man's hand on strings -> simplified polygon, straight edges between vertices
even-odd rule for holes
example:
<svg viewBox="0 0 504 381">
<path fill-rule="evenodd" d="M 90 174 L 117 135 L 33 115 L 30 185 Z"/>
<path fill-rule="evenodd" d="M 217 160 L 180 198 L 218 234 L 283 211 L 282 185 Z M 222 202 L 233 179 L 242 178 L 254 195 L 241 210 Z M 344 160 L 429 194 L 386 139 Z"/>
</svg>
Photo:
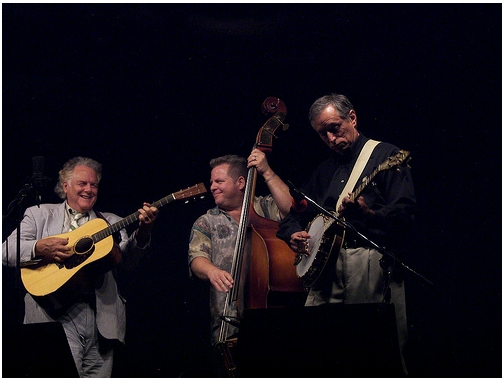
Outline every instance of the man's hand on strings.
<svg viewBox="0 0 504 381">
<path fill-rule="evenodd" d="M 258 173 L 262 176 L 264 176 L 272 172 L 271 168 L 268 163 L 265 153 L 258 149 L 254 148 L 249 156 L 247 160 L 247 168 L 254 166 L 257 168 Z"/>
<path fill-rule="evenodd" d="M 307 240 L 311 237 L 310 236 L 306 231 L 301 231 L 299 232 L 293 233 L 291 236 L 290 242 L 290 246 L 293 251 L 297 253 L 301 253 L 307 255 L 307 257 L 310 253 L 310 250 L 309 245 Z"/>
<path fill-rule="evenodd" d="M 211 284 L 217 291 L 222 292 L 228 292 L 233 286 L 234 281 L 232 277 L 228 272 L 215 267 L 215 268 L 208 272 L 208 277 Z"/>
<path fill-rule="evenodd" d="M 350 199 L 351 193 L 349 193 L 348 196 L 343 199 L 340 206 L 338 210 L 339 215 L 350 218 L 361 219 L 366 216 L 370 216 L 374 215 L 374 211 L 368 207 L 365 201 L 364 197 L 360 196 L 355 200 Z"/>
<path fill-rule="evenodd" d="M 73 255 L 72 249 L 68 246 L 69 238 L 49 237 L 41 239 L 36 243 L 35 248 L 35 253 L 37 258 L 41 258 L 45 261 L 50 262 L 61 262 Z"/>
</svg>

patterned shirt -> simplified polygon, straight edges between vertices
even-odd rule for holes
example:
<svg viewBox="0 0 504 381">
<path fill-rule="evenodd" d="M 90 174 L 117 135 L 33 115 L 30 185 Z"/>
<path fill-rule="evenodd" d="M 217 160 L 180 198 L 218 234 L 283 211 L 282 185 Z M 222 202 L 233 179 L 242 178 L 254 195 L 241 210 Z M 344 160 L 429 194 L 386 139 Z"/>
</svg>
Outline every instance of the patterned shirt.
<svg viewBox="0 0 504 381">
<path fill-rule="evenodd" d="M 194 259 L 198 257 L 203 257 L 208 259 L 217 267 L 231 273 L 231 269 L 239 226 L 238 222 L 225 212 L 216 206 L 200 217 L 196 221 L 192 226 L 188 254 L 189 266 Z M 227 293 L 217 291 L 212 287 L 210 287 L 211 338 L 212 344 L 218 342 L 220 329 Z M 258 215 L 280 222 L 280 213 L 271 195 L 263 197 L 255 197 L 254 202 L 254 209 Z M 233 317 L 237 317 L 237 311 L 234 303 L 228 309 L 226 316 Z M 238 329 L 230 324 L 228 337 L 237 333 Z"/>
</svg>

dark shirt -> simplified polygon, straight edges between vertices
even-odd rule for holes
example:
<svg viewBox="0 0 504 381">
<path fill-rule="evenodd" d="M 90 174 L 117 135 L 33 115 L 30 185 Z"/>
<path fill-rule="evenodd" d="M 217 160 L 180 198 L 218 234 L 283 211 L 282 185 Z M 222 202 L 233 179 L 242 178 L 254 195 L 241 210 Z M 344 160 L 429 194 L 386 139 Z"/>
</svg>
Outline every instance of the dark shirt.
<svg viewBox="0 0 504 381">
<path fill-rule="evenodd" d="M 398 245 L 397 239 L 402 237 L 403 233 L 408 231 L 412 224 L 414 211 L 416 203 L 414 188 L 410 170 L 406 165 L 395 166 L 390 169 L 379 171 L 361 193 L 368 207 L 374 211 L 375 215 L 371 218 L 356 220 L 349 218 L 344 219 L 354 226 L 359 232 L 379 245 L 392 249 Z M 343 156 L 332 151 L 330 157 L 319 165 L 311 177 L 301 188 L 302 192 L 327 210 L 334 211 L 340 194 L 347 182 L 358 157 L 364 145 L 369 139 L 361 134 Z M 300 213 L 293 210 L 281 221 L 277 237 L 288 243 L 292 234 L 299 231 L 306 230 L 308 224 L 320 213 L 310 204 L 305 211 Z M 398 153 L 399 148 L 389 143 L 381 142 L 375 148 L 356 185 L 362 182 L 363 177 L 368 176 L 391 156 Z"/>
</svg>

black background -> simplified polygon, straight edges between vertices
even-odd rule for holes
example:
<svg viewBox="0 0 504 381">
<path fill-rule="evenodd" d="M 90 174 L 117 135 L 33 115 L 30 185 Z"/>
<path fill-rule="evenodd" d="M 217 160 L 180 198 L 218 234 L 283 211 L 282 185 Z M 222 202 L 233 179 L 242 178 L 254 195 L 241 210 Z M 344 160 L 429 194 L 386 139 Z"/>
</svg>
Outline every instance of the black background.
<svg viewBox="0 0 504 381">
<path fill-rule="evenodd" d="M 407 287 L 410 339 L 407 357 L 411 377 L 501 377 L 501 124 L 502 4 L 124 4 L 3 4 L 3 134 L 3 238 L 15 227 L 15 216 L 5 216 L 7 207 L 31 175 L 33 156 L 45 156 L 44 172 L 52 181 L 41 193 L 43 202 L 59 202 L 52 191 L 59 169 L 67 159 L 81 154 L 102 162 L 105 171 L 96 208 L 125 216 L 135 211 L 143 201 L 155 201 L 171 193 L 200 182 L 209 183 L 209 159 L 231 152 L 247 157 L 266 118 L 261 112 L 261 104 L 269 96 L 279 97 L 286 105 L 289 130 L 279 132 L 269 161 L 280 177 L 300 185 L 329 151 L 309 127 L 307 112 L 313 100 L 332 91 L 347 95 L 356 108 L 360 130 L 371 138 L 387 141 L 409 151 L 418 200 L 415 232 L 405 264 L 435 283 L 430 287 L 414 275 L 408 276 Z M 169 377 L 205 375 L 208 333 L 205 288 L 188 281 L 187 246 L 191 223 L 212 204 L 211 196 L 193 203 L 173 203 L 162 209 L 154 230 L 152 255 L 121 286 L 128 303 L 127 345 L 117 375 Z M 18 321 L 18 303 L 11 271 L 3 270 L 3 327 Z M 263 193 L 265 185 L 259 183 L 257 193 Z"/>
</svg>

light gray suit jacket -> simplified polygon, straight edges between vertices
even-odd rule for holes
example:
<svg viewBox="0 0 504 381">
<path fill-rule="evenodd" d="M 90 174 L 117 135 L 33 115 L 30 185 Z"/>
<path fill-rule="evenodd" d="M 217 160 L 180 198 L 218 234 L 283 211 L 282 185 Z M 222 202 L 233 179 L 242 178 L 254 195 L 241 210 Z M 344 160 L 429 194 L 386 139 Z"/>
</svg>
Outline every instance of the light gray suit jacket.
<svg viewBox="0 0 504 381">
<path fill-rule="evenodd" d="M 26 209 L 20 228 L 20 262 L 21 266 L 28 264 L 32 259 L 32 250 L 37 240 L 49 236 L 61 234 L 65 217 L 65 202 L 58 204 L 41 204 L 40 207 L 34 206 Z M 125 342 L 126 316 L 125 300 L 120 296 L 113 269 L 105 273 L 103 281 L 95 290 L 96 300 L 96 318 L 98 329 L 102 336 L 108 339 L 116 339 Z M 124 266 L 129 269 L 134 268 L 149 248 L 149 244 L 142 248 L 136 247 L 136 231 L 129 238 L 125 229 L 120 231 L 121 239 L 120 245 L 122 256 L 119 266 Z M 25 312 L 24 323 L 38 323 L 55 321 L 48 311 L 38 304 L 28 292 L 25 296 Z M 14 230 L 2 245 L 2 253 L 3 265 L 16 267 L 17 237 L 17 230 Z M 111 225 L 122 218 L 112 213 L 101 213 Z M 97 218 L 96 212 L 90 211 L 90 219 Z"/>
</svg>

